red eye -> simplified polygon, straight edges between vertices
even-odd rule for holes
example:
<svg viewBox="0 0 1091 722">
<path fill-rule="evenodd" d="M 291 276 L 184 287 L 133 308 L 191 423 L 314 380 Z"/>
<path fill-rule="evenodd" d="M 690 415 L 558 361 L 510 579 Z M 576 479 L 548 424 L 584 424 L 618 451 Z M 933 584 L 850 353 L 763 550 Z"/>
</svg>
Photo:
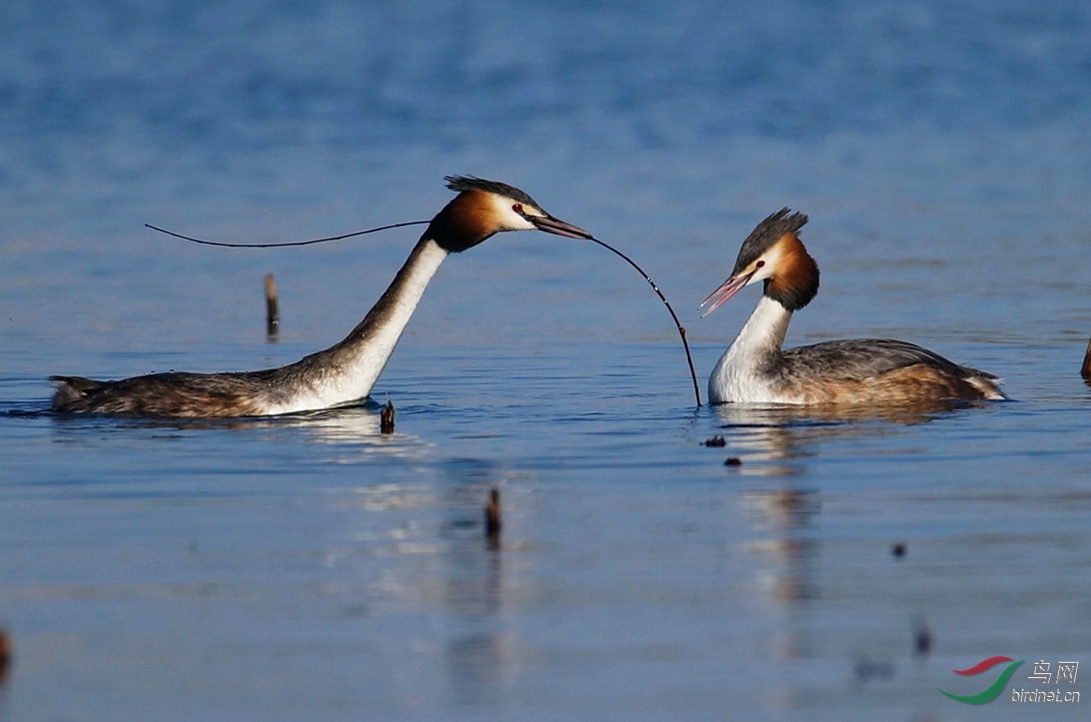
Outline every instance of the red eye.
<svg viewBox="0 0 1091 722">
<path fill-rule="evenodd" d="M 763 260 L 759 260 L 756 264 L 756 269 L 759 269 L 765 266 L 765 261 Z"/>
<path fill-rule="evenodd" d="M 516 203 L 512 205 L 512 210 L 516 213 L 520 215 L 524 215 L 523 207 L 520 203 Z"/>
</svg>

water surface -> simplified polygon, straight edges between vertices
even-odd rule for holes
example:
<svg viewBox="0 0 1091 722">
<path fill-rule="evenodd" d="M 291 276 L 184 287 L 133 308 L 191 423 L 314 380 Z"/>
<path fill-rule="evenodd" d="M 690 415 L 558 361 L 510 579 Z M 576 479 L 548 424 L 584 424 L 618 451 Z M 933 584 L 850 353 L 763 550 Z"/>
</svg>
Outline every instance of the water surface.
<svg viewBox="0 0 1091 722">
<path fill-rule="evenodd" d="M 1080 719 L 1083 704 L 960 706 L 935 690 L 973 694 L 992 681 L 951 674 L 993 654 L 1028 660 L 1008 687 L 1029 689 L 1032 662 L 1091 659 L 1090 391 L 1077 374 L 1091 328 L 1090 17 L 1083 3 L 754 3 L 734 7 L 696 0 L 653 8 L 627 4 L 325 3 L 108 2 L 92 9 L 11 2 L 0 8 L 0 378 L 0 622 L 16 643 L 16 666 L 0 693 L 0 719 L 912 719 Z M 634 271 L 592 244 L 529 233 L 500 235 L 441 267 L 367 407 L 288 418 L 207 423 L 57 417 L 46 413 L 49 373 L 115 378 L 154 371 L 255 369 L 289 362 L 341 339 L 377 298 L 415 242 L 414 229 L 304 250 L 228 251 L 192 246 L 147 232 L 145 222 L 220 240 L 295 240 L 432 215 L 449 197 L 441 177 L 454 172 L 504 180 L 636 258 L 671 298 L 689 332 L 702 382 L 757 300 L 750 290 L 702 321 L 695 305 L 727 275 L 743 238 L 761 218 L 786 205 L 812 216 L 802 235 L 823 270 L 820 296 L 792 322 L 790 344 L 866 335 L 904 338 L 1003 377 L 1013 402 L 945 411 L 846 418 L 809 412 L 695 408 L 683 355 L 666 311 Z M 261 279 L 270 271 L 281 285 L 282 331 L 276 344 L 265 339 Z M 498 549 L 485 543 L 481 510 L 490 488 L 501 490 L 506 522 Z M 390 399 L 398 409 L 395 435 L 378 434 L 378 406 Z M 922 628 L 932 640 L 925 655 L 915 649 Z"/>
</svg>

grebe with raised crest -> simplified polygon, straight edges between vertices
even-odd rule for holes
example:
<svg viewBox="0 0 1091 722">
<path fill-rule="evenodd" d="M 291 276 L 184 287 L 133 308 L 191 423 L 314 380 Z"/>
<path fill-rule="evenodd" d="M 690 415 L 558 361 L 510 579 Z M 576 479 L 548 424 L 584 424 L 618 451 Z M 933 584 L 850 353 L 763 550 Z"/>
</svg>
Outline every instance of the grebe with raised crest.
<svg viewBox="0 0 1091 722">
<path fill-rule="evenodd" d="M 592 234 L 548 214 L 528 194 L 508 184 L 471 177 L 447 176 L 447 187 L 459 193 L 434 217 L 387 290 L 359 324 L 340 343 L 287 366 L 251 372 L 201 373 L 167 372 L 134 377 L 116 381 L 96 381 L 80 377 L 52 376 L 56 389 L 52 401 L 53 411 L 157 417 L 218 418 L 277 415 L 333 408 L 357 403 L 367 397 L 385 366 L 432 276 L 446 257 L 477 245 L 498 232 L 536 229 L 566 237 L 590 239 Z"/>
<path fill-rule="evenodd" d="M 700 304 L 706 316 L 747 286 L 761 281 L 765 291 L 749 320 L 716 365 L 708 383 L 710 403 L 776 403 L 806 405 L 835 404 L 903 404 L 949 400 L 1005 400 L 996 376 L 954 363 L 936 353 L 907 342 L 885 339 L 867 339 L 834 341 L 784 350 L 782 346 L 793 312 L 805 307 L 818 293 L 820 271 L 797 234 L 809 217 L 785 208 L 764 219 L 744 241 L 730 277 Z"/>
</svg>

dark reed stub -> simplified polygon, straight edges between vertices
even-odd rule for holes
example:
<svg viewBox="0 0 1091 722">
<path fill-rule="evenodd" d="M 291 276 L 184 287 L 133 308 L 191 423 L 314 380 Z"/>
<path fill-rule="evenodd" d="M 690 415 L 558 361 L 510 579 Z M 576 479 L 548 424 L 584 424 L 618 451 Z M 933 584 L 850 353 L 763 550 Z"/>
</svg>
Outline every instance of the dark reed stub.
<svg viewBox="0 0 1091 722">
<path fill-rule="evenodd" d="M 383 434 L 393 434 L 395 426 L 395 409 L 391 401 L 388 400 L 387 404 L 382 409 L 380 415 L 380 432 Z"/>
<path fill-rule="evenodd" d="M 264 286 L 266 305 L 267 336 L 274 339 L 277 335 L 279 330 L 279 301 L 277 285 L 273 273 L 268 273 L 264 279 Z"/>
<path fill-rule="evenodd" d="M 728 457 L 725 461 L 726 466 L 736 467 L 742 465 L 742 460 L 738 457 Z"/>
<path fill-rule="evenodd" d="M 723 436 L 717 435 L 713 437 L 704 441 L 703 445 L 707 447 L 721 448 L 726 446 L 726 441 Z"/>
<path fill-rule="evenodd" d="M 10 636 L 5 629 L 0 628 L 0 686 L 5 684 L 9 676 L 12 667 L 13 651 L 13 647 Z"/>
<path fill-rule="evenodd" d="M 930 654 L 933 642 L 933 635 L 925 620 L 922 616 L 914 622 L 914 654 L 918 656 L 925 656 Z"/>
<path fill-rule="evenodd" d="M 492 488 L 489 493 L 489 498 L 485 507 L 485 521 L 486 537 L 490 547 L 494 547 L 498 546 L 502 525 L 500 498 L 499 490 Z"/>
</svg>

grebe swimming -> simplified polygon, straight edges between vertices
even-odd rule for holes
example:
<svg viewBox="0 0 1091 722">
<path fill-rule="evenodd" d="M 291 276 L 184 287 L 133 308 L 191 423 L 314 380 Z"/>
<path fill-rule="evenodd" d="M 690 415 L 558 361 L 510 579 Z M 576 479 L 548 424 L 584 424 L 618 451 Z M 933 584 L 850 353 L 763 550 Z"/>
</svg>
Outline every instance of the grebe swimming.
<svg viewBox="0 0 1091 722">
<path fill-rule="evenodd" d="M 528 194 L 507 184 L 470 177 L 446 177 L 448 188 L 460 192 L 434 217 L 387 290 L 359 324 L 339 343 L 290 365 L 261 371 L 201 374 L 174 372 L 153 374 L 114 381 L 96 381 L 80 377 L 52 376 L 56 389 L 51 405 L 54 411 L 140 416 L 210 418 L 275 415 L 331 408 L 355 403 L 367 397 L 385 366 L 433 274 L 448 255 L 469 249 L 499 232 L 537 229 L 565 237 L 591 239 L 590 233 L 547 214 Z"/>
<path fill-rule="evenodd" d="M 808 220 L 807 216 L 785 208 L 764 219 L 744 241 L 730 277 L 701 304 L 706 316 L 746 286 L 762 281 L 765 293 L 739 335 L 718 362 L 709 380 L 710 404 L 738 402 L 800 404 L 878 404 L 911 403 L 949 399 L 982 400 L 1004 400 L 996 376 L 956 364 L 931 351 L 907 342 L 885 339 L 843 340 L 781 350 L 793 312 L 805 307 L 816 295 L 819 287 L 819 268 L 798 237 L 798 231 Z"/>
</svg>

